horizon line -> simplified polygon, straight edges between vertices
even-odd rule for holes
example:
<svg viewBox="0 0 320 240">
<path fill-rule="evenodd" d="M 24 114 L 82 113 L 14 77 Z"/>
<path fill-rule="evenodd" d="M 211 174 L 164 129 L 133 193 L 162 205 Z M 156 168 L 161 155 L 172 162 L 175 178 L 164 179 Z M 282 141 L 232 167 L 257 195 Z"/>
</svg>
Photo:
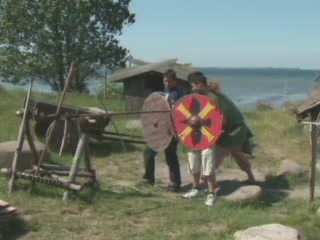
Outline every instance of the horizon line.
<svg viewBox="0 0 320 240">
<path fill-rule="evenodd" d="M 224 67 L 206 66 L 192 66 L 195 68 L 206 68 L 223 69 L 267 69 L 284 70 L 299 70 L 304 71 L 302 70 L 313 71 L 320 71 L 320 68 L 310 68 L 292 67 Z"/>
</svg>

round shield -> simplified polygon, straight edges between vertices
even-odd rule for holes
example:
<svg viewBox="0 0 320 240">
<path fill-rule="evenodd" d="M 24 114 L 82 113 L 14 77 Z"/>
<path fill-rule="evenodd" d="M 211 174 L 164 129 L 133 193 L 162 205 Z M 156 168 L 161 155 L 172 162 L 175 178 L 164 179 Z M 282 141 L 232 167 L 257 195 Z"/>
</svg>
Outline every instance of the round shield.
<svg viewBox="0 0 320 240">
<path fill-rule="evenodd" d="M 141 120 L 143 132 L 147 145 L 152 149 L 157 152 L 161 151 L 166 149 L 170 143 L 173 137 L 172 123 L 171 118 L 171 113 L 170 115 L 171 108 L 165 97 L 164 93 L 160 92 L 154 92 L 147 97 L 142 107 L 142 112 L 146 112 L 141 114 Z M 149 111 L 162 111 L 164 112 L 146 113 Z"/>
<path fill-rule="evenodd" d="M 175 133 L 181 142 L 187 147 L 194 150 L 201 150 L 212 147 L 216 142 L 221 134 L 223 130 L 223 115 L 215 102 L 208 97 L 203 95 L 197 94 L 192 94 L 187 96 L 186 96 L 178 101 L 173 108 L 172 115 Z"/>
</svg>

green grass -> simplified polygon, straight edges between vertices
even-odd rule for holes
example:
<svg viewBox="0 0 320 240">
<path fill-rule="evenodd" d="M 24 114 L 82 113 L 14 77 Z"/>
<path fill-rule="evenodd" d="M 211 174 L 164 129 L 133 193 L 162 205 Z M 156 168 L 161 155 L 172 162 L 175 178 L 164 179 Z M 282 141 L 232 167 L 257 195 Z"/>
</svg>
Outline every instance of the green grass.
<svg viewBox="0 0 320 240">
<path fill-rule="evenodd" d="M 231 239 L 234 232 L 248 227 L 271 223 L 279 223 L 291 226 L 303 231 L 308 239 L 319 239 L 320 233 L 320 218 L 309 211 L 309 206 L 306 200 L 291 199 L 280 196 L 280 192 L 275 196 L 246 203 L 230 203 L 222 201 L 214 208 L 209 209 L 204 206 L 203 200 L 188 201 L 181 199 L 180 194 L 167 193 L 161 186 L 147 187 L 139 185 L 143 171 L 142 150 L 143 146 L 131 145 L 128 153 L 123 153 L 119 142 L 108 142 L 107 144 L 97 143 L 93 147 L 100 184 L 99 190 L 86 190 L 78 195 L 75 199 L 67 203 L 62 202 L 63 190 L 39 184 L 31 195 L 28 191 L 30 185 L 28 181 L 19 180 L 17 191 L 9 196 L 7 190 L 7 179 L 0 176 L 0 198 L 12 203 L 24 217 L 23 221 L 13 223 L 4 229 L 0 227 L 3 239 L 62 239 L 211 239 L 222 240 Z M 297 124 L 293 115 L 277 110 L 265 110 L 245 113 L 248 121 L 256 135 L 259 146 L 256 152 L 256 158 L 252 161 L 254 169 L 268 169 L 270 173 L 269 186 L 276 189 L 286 188 L 285 183 L 275 177 L 276 170 L 280 161 L 286 159 L 291 159 L 298 162 L 308 168 L 310 160 L 309 134 Z M 1 101 L 0 106 L 1 115 L 0 136 L 0 141 L 16 140 L 20 123 L 20 119 L 15 116 L 15 111 L 22 107 L 24 97 L 26 93 L 22 91 L 14 92 L 0 92 Z M 102 108 L 98 100 L 94 97 L 78 95 L 67 95 L 67 104 L 79 106 L 94 106 Z M 124 109 L 123 103 L 118 100 L 106 100 L 111 111 L 120 111 Z M 307 179 L 289 178 L 290 187 L 301 186 L 307 187 Z M 54 102 L 58 101 L 57 96 L 44 94 L 34 94 L 37 98 Z M 125 127 L 126 117 L 122 123 L 117 122 L 121 131 L 128 131 Z M 66 156 L 61 161 L 65 163 L 70 163 L 72 156 Z M 234 164 L 230 163 L 227 168 L 237 168 Z M 181 161 L 185 161 L 186 157 L 183 153 Z"/>
</svg>

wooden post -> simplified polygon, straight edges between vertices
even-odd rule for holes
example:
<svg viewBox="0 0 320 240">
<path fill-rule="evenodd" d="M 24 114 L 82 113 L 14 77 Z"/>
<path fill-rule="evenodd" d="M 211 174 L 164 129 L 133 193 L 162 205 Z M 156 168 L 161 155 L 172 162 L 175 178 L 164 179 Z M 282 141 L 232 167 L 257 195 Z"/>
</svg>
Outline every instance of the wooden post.
<svg viewBox="0 0 320 240">
<path fill-rule="evenodd" d="M 84 158 L 85 162 L 84 160 L 86 170 L 89 172 L 93 172 L 94 168 L 91 156 L 90 155 L 90 150 L 88 144 L 86 144 L 85 146 L 85 150 L 84 154 L 85 152 Z"/>
<path fill-rule="evenodd" d="M 104 101 L 107 97 L 107 73 L 106 64 L 104 67 Z"/>
<path fill-rule="evenodd" d="M 30 150 L 32 151 L 34 158 L 33 164 L 35 165 L 38 161 L 39 160 L 38 153 L 35 146 L 33 137 L 31 133 L 30 121 L 28 120 L 27 119 L 25 128 L 27 140 L 29 144 Z"/>
<path fill-rule="evenodd" d="M 29 102 L 32 90 L 33 85 L 33 81 L 31 81 L 25 104 L 22 120 L 19 131 L 18 140 L 18 145 L 15 151 L 15 152 L 12 164 L 12 173 L 11 178 L 9 182 L 9 193 L 12 193 L 13 189 L 14 189 L 15 177 L 17 165 L 21 151 L 23 146 L 25 131 L 26 124 L 28 111 L 29 107 Z"/>
<path fill-rule="evenodd" d="M 314 201 L 315 195 L 315 191 L 316 173 L 316 169 L 317 151 L 317 126 L 314 124 L 312 124 L 311 133 L 312 152 L 311 166 L 310 185 L 310 203 L 313 203 Z"/>
<path fill-rule="evenodd" d="M 70 120 L 66 119 L 64 121 L 64 130 L 63 137 L 61 143 L 59 154 L 60 159 L 65 149 L 67 142 L 68 135 L 70 126 Z"/>
<path fill-rule="evenodd" d="M 72 164 L 70 171 L 68 182 L 70 183 L 74 183 L 78 169 L 80 164 L 81 158 L 85 149 L 85 147 L 87 143 L 87 138 L 88 138 L 87 134 L 83 133 L 82 133 L 79 141 L 78 144 L 74 158 Z M 63 198 L 64 202 L 68 200 L 70 195 L 70 191 L 66 191 L 64 194 Z"/>
<path fill-rule="evenodd" d="M 36 171 L 36 175 L 38 175 L 38 172 L 40 168 L 40 166 L 44 158 L 44 156 L 48 148 L 49 143 L 55 131 L 56 126 L 57 124 L 57 120 L 60 115 L 62 104 L 63 102 L 68 89 L 71 82 L 75 76 L 78 69 L 75 69 L 75 65 L 73 62 L 70 67 L 70 68 L 67 80 L 65 84 L 63 92 L 56 110 L 56 119 L 54 119 L 51 130 L 47 139 L 42 153 L 38 162 L 37 170 Z"/>
<path fill-rule="evenodd" d="M 93 158 L 91 156 L 89 146 L 90 145 L 86 144 L 85 149 L 85 166 L 87 171 L 92 174 L 92 182 L 93 186 L 97 187 L 99 185 L 96 173 L 96 170 Z"/>
</svg>

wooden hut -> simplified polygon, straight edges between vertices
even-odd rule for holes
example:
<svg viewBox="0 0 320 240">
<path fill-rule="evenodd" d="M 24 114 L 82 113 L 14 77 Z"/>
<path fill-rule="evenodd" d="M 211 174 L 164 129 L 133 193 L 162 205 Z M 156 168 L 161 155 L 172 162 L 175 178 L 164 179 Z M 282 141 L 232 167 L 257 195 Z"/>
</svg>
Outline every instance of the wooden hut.
<svg viewBox="0 0 320 240">
<path fill-rule="evenodd" d="M 191 90 L 190 84 L 187 81 L 187 77 L 189 73 L 190 73 L 196 70 L 188 65 L 178 64 L 176 59 L 172 59 L 157 63 L 147 63 L 143 61 L 139 60 L 133 61 L 140 65 L 136 66 L 123 69 L 118 71 L 113 75 L 108 78 L 109 83 L 123 83 L 123 95 L 125 99 L 128 112 L 129 111 L 137 111 L 141 110 L 143 104 L 147 96 L 153 92 L 160 91 L 164 92 L 165 88 L 163 80 L 163 75 L 166 70 L 170 68 L 176 71 L 177 77 L 181 82 L 181 89 L 185 94 L 190 92 Z"/>
<path fill-rule="evenodd" d="M 311 170 L 309 183 L 310 195 L 309 202 L 313 203 L 315 199 L 316 177 L 316 169 L 319 168 L 320 170 L 320 153 L 319 155 L 320 146 L 319 142 L 320 136 L 319 132 L 320 126 L 320 92 L 319 90 L 312 93 L 308 99 L 297 104 L 291 108 L 291 111 L 296 114 L 297 122 L 310 126 L 310 130 L 311 146 L 312 144 L 311 151 Z"/>
<path fill-rule="evenodd" d="M 309 98 L 297 104 L 290 108 L 291 111 L 295 114 L 296 114 L 297 120 L 299 122 L 303 120 L 318 121 L 320 120 L 320 114 L 319 116 L 320 110 L 320 91 L 316 91 L 311 94 Z"/>
</svg>

